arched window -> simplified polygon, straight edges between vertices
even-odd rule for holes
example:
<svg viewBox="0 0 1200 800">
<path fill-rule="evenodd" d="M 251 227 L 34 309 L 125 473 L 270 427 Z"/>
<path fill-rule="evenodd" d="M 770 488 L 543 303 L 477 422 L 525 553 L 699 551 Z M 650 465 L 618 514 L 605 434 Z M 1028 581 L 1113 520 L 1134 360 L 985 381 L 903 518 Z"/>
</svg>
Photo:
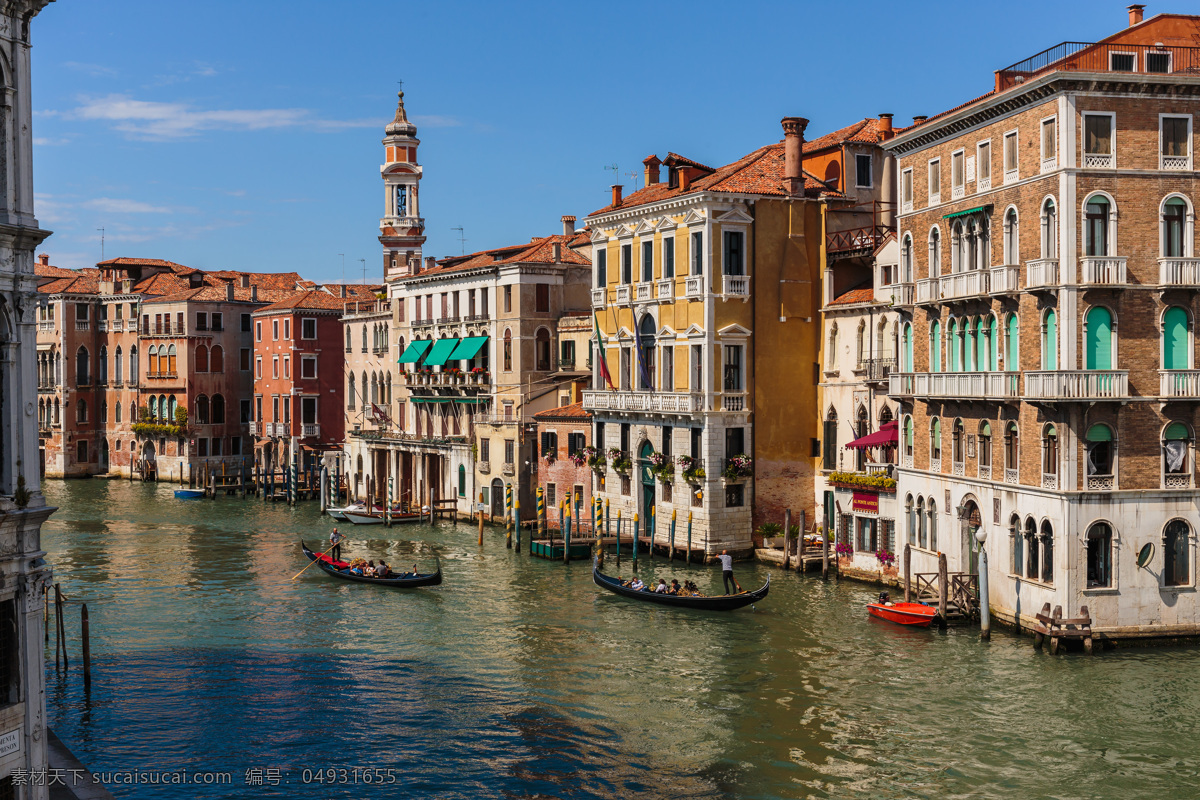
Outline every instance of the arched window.
<svg viewBox="0 0 1200 800">
<path fill-rule="evenodd" d="M 916 517 L 916 512 L 913 498 L 911 494 L 906 496 L 905 508 L 908 531 L 908 541 L 910 545 L 916 546 L 918 542 L 917 537 L 917 533 L 918 525 Z"/>
<path fill-rule="evenodd" d="M 913 252 L 911 235 L 906 234 L 903 241 L 901 249 L 901 282 L 910 283 L 913 281 Z"/>
<path fill-rule="evenodd" d="M 345 332 L 345 346 L 346 352 L 352 352 L 352 339 L 351 330 L 349 326 L 347 326 Z"/>
<path fill-rule="evenodd" d="M 1037 532 L 1037 525 L 1033 517 L 1026 518 L 1024 536 L 1025 540 L 1026 554 L 1025 564 L 1026 568 L 1026 577 L 1035 580 L 1040 579 L 1039 564 L 1039 542 Z"/>
<path fill-rule="evenodd" d="M 115 406 L 114 410 L 115 416 L 115 422 L 120 424 L 123 420 L 123 406 L 118 402 Z"/>
<path fill-rule="evenodd" d="M 386 391 L 383 398 L 384 402 L 390 405 L 392 402 L 392 376 L 390 370 L 386 377 Z"/>
<path fill-rule="evenodd" d="M 131 401 L 129 405 L 129 418 L 131 423 L 137 421 L 137 417 L 136 406 L 135 402 Z"/>
<path fill-rule="evenodd" d="M 90 357 L 86 347 L 80 346 L 77 351 L 76 364 L 76 386 L 85 386 L 90 385 Z"/>
<path fill-rule="evenodd" d="M 1048 477 L 1053 481 L 1058 473 L 1058 444 L 1056 427 L 1052 424 L 1047 424 L 1043 430 L 1043 459 L 1042 468 L 1044 480 Z"/>
<path fill-rule="evenodd" d="M 107 401 L 102 399 L 100 406 L 100 412 L 99 421 L 103 423 L 107 423 L 108 419 L 108 406 Z"/>
<path fill-rule="evenodd" d="M 978 437 L 979 441 L 978 446 L 978 465 L 980 470 L 989 471 L 991 466 L 992 434 L 989 421 L 982 421 L 980 425 Z"/>
<path fill-rule="evenodd" d="M 952 456 L 953 462 L 957 465 L 962 465 L 965 459 L 965 426 L 961 419 L 956 419 L 952 426 Z"/>
<path fill-rule="evenodd" d="M 372 373 L 370 377 L 370 392 L 369 397 L 371 403 L 378 403 L 379 399 L 378 394 L 378 382 L 376 374 Z"/>
<path fill-rule="evenodd" d="M 952 225 L 951 234 L 951 272 L 962 272 L 966 267 L 966 243 L 964 229 L 961 221 L 956 220 Z"/>
<path fill-rule="evenodd" d="M 511 330 L 506 329 L 504 333 L 503 342 L 503 367 L 504 371 L 512 371 L 512 339 Z"/>
<path fill-rule="evenodd" d="M 648 376 L 653 374 L 654 333 L 654 320 L 648 315 L 643 318 L 640 331 L 643 350 L 643 370 Z M 535 334 L 536 371 L 549 371 L 551 367 L 551 344 L 549 331 L 545 328 L 539 328 Z M 651 389 L 653 385 L 643 385 L 644 389 Z"/>
<path fill-rule="evenodd" d="M 949 372 L 956 372 L 960 371 L 960 365 L 958 357 L 958 349 L 956 343 L 958 332 L 958 322 L 952 318 L 948 321 L 947 330 L 947 368 Z"/>
<path fill-rule="evenodd" d="M 1168 370 L 1180 370 L 1191 369 L 1191 350 L 1189 332 L 1189 317 L 1185 308 L 1178 306 L 1172 306 L 1163 314 L 1162 331 L 1162 368 Z"/>
<path fill-rule="evenodd" d="M 936 226 L 930 230 L 928 247 L 929 253 L 930 277 L 938 277 L 941 273 L 941 250 L 940 231 Z"/>
<path fill-rule="evenodd" d="M 889 335 L 888 324 L 886 317 L 881 319 L 876 332 L 875 357 L 880 358 L 891 359 L 895 357 L 895 353 L 896 341 L 898 337 L 894 334 Z"/>
<path fill-rule="evenodd" d="M 167 349 L 167 357 L 168 361 L 166 373 L 173 376 L 177 373 L 176 364 L 177 349 L 175 345 L 171 344 Z"/>
<path fill-rule="evenodd" d="M 1164 485 L 1168 488 L 1187 488 L 1191 486 L 1192 473 L 1190 453 L 1192 436 L 1189 427 L 1181 422 L 1171 422 L 1164 430 L 1162 438 Z"/>
<path fill-rule="evenodd" d="M 121 384 L 123 380 L 123 355 L 121 346 L 118 345 L 115 351 L 114 362 L 114 379 L 117 384 Z"/>
<path fill-rule="evenodd" d="M 151 345 L 148 350 L 148 365 L 149 375 L 156 376 L 159 374 L 159 362 L 158 347 L 155 345 Z"/>
<path fill-rule="evenodd" d="M 224 373 L 223 358 L 223 348 L 219 345 L 215 345 L 210 349 L 209 371 L 215 373 Z"/>
<path fill-rule="evenodd" d="M 919 547 L 926 548 L 928 543 L 927 518 L 925 514 L 925 502 L 923 497 L 918 497 L 916 507 L 916 514 L 918 522 L 918 527 L 917 542 Z"/>
<path fill-rule="evenodd" d="M 163 395 L 158 396 L 159 417 L 168 423 L 172 421 L 170 415 L 170 410 L 167 397 Z"/>
<path fill-rule="evenodd" d="M 1091 370 L 1108 370 L 1113 368 L 1113 321 L 1111 311 L 1101 306 L 1095 306 L 1088 311 L 1085 320 L 1086 329 L 1085 340 L 1085 368 Z"/>
<path fill-rule="evenodd" d="M 1050 371 L 1057 370 L 1057 345 L 1058 341 L 1057 328 L 1057 318 L 1054 309 L 1046 310 L 1043 318 L 1042 335 L 1042 369 Z"/>
<path fill-rule="evenodd" d="M 1021 519 L 1014 513 L 1010 518 L 1008 529 L 1010 540 L 1011 566 L 1011 574 L 1019 576 L 1023 576 L 1023 563 L 1024 543 L 1022 533 Z"/>
<path fill-rule="evenodd" d="M 1005 454 L 1006 482 L 1016 484 L 1019 471 L 1019 433 L 1017 423 L 1010 420 L 1005 427 Z"/>
<path fill-rule="evenodd" d="M 1096 522 L 1088 529 L 1086 539 L 1086 588 L 1110 587 L 1112 583 L 1112 528 L 1107 522 Z"/>
<path fill-rule="evenodd" d="M 1167 199 L 1163 205 L 1161 226 L 1162 230 L 1162 256 L 1169 258 L 1190 257 L 1192 249 L 1192 217 L 1186 201 L 1181 197 L 1175 196 Z"/>
<path fill-rule="evenodd" d="M 198 345 L 195 351 L 195 370 L 202 373 L 209 371 L 209 352 L 207 346 L 203 345 Z"/>
<path fill-rule="evenodd" d="M 967 332 L 967 337 L 965 345 L 965 357 L 964 361 L 965 371 L 971 372 L 978 371 L 982 368 L 978 358 L 979 348 L 979 320 L 976 318 L 971 318 Z"/>
<path fill-rule="evenodd" d="M 1019 316 L 1015 313 L 1010 313 L 1007 319 L 1007 331 L 1006 340 L 1007 348 L 1005 362 L 1005 371 L 1014 372 L 1020 371 L 1019 348 Z"/>
<path fill-rule="evenodd" d="M 139 377 L 139 368 L 138 351 L 136 345 L 130 347 L 129 360 L 129 376 L 131 382 L 136 382 Z"/>
<path fill-rule="evenodd" d="M 1009 208 L 1004 217 L 1004 227 L 1003 252 L 1005 265 L 1015 265 L 1020 264 L 1018 231 L 1018 216 L 1015 208 Z"/>
<path fill-rule="evenodd" d="M 913 371 L 912 325 L 905 322 L 902 333 L 902 340 L 903 358 L 902 371 L 910 373 Z"/>
<path fill-rule="evenodd" d="M 1112 430 L 1107 424 L 1099 423 L 1089 427 L 1085 435 L 1086 443 L 1088 488 L 1108 490 L 1115 488 L 1113 480 L 1115 457 L 1115 449 Z"/>
<path fill-rule="evenodd" d="M 347 405 L 347 409 L 355 409 L 356 405 L 355 401 L 356 391 L 356 380 L 354 372 L 350 372 L 348 376 Z"/>
<path fill-rule="evenodd" d="M 196 413 L 196 419 L 198 424 L 210 424 L 210 408 L 208 396 L 203 395 L 199 395 L 194 402 L 194 409 Z"/>
<path fill-rule="evenodd" d="M 930 429 L 931 434 L 930 439 L 930 456 L 932 460 L 940 463 L 941 455 L 941 429 L 940 420 L 936 417 L 931 420 Z"/>
<path fill-rule="evenodd" d="M 986 369 L 996 372 L 999 368 L 999 337 L 998 320 L 993 314 L 986 319 Z"/>
<path fill-rule="evenodd" d="M 1052 527 L 1049 520 L 1043 520 L 1041 525 L 1040 542 L 1042 550 L 1041 555 L 1041 578 L 1044 583 L 1053 583 L 1054 575 L 1053 569 L 1054 563 L 1054 537 Z"/>
<path fill-rule="evenodd" d="M 225 402 L 222 394 L 214 394 L 211 403 L 211 416 L 213 424 L 221 424 L 225 422 Z"/>
<path fill-rule="evenodd" d="M 177 401 L 175 395 L 171 395 L 167 398 L 166 413 L 166 418 L 169 423 L 174 423 L 177 409 Z"/>
<path fill-rule="evenodd" d="M 1190 544 L 1191 534 L 1190 527 L 1185 520 L 1175 519 L 1167 523 L 1163 535 L 1163 552 L 1164 556 L 1163 583 L 1168 586 L 1181 586 L 1189 584 L 1190 566 Z"/>
<path fill-rule="evenodd" d="M 913 418 L 910 416 L 906 416 L 904 422 L 904 454 L 909 460 L 913 455 L 914 427 Z"/>
<path fill-rule="evenodd" d="M 465 466 L 460 465 L 458 471 L 458 496 L 461 498 L 466 496 L 466 471 Z"/>
<path fill-rule="evenodd" d="M 1102 195 L 1096 195 L 1088 199 L 1085 205 L 1084 235 L 1086 256 L 1110 256 L 1110 247 L 1111 223 L 1110 219 L 1111 205 L 1108 199 Z"/>
<path fill-rule="evenodd" d="M 108 384 L 108 352 L 107 347 L 102 345 L 99 351 L 98 370 L 99 384 Z"/>
<path fill-rule="evenodd" d="M 830 328 L 828 337 L 827 350 L 826 370 L 833 370 L 837 369 L 837 342 L 838 328 L 835 321 Z M 860 358 L 860 365 L 862 361 Z"/>
<path fill-rule="evenodd" d="M 367 335 L 367 330 L 368 326 L 364 324 L 361 330 L 361 352 L 364 353 L 368 352 Z"/>
<path fill-rule="evenodd" d="M 80 399 L 77 403 L 77 423 L 86 423 L 88 420 L 88 408 L 86 400 Z"/>
<path fill-rule="evenodd" d="M 929 539 L 929 548 L 934 551 L 938 551 L 937 512 L 937 503 L 931 495 L 928 501 L 927 512 Z"/>
<path fill-rule="evenodd" d="M 59 399 L 55 399 L 54 406 L 54 417 L 53 421 L 57 426 L 61 421 L 61 404 Z"/>
<path fill-rule="evenodd" d="M 934 320 L 931 325 L 930 329 L 929 350 L 929 363 L 931 372 L 941 372 L 941 330 L 939 320 Z"/>
<path fill-rule="evenodd" d="M 1041 216 L 1042 230 L 1040 254 L 1042 258 L 1051 259 L 1057 258 L 1058 250 L 1058 234 L 1057 211 L 1054 198 L 1047 198 L 1043 204 Z"/>
</svg>

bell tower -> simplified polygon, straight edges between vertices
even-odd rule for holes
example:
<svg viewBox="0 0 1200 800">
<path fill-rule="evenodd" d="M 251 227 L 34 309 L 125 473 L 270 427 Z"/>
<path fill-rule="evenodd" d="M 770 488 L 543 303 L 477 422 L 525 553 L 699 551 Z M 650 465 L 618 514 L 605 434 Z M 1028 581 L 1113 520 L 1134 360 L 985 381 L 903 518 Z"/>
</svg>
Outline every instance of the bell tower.
<svg viewBox="0 0 1200 800">
<path fill-rule="evenodd" d="M 385 162 L 381 167 L 381 175 L 385 184 L 384 215 L 380 222 L 380 241 L 383 250 L 384 274 L 387 280 L 413 274 L 418 271 L 422 262 L 422 246 L 425 241 L 423 219 L 420 215 L 418 189 L 422 171 L 417 161 L 417 149 L 420 141 L 416 138 L 416 126 L 407 119 L 403 90 L 398 95 L 398 106 L 393 121 L 387 125 L 382 142 L 385 148 Z"/>
</svg>

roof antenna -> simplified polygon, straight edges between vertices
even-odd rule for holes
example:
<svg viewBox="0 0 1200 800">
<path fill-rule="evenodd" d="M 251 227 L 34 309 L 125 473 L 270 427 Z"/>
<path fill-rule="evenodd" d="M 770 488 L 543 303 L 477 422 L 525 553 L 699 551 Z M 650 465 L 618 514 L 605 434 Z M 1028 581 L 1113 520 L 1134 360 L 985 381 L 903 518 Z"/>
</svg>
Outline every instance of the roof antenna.
<svg viewBox="0 0 1200 800">
<path fill-rule="evenodd" d="M 633 187 L 633 191 L 637 191 L 639 178 L 641 177 L 638 172 L 635 170 L 624 174 L 631 178 L 632 185 Z"/>
<path fill-rule="evenodd" d="M 612 165 L 602 167 L 606 170 L 612 170 L 614 174 L 614 182 L 619 179 L 619 168 L 615 161 Z"/>
<path fill-rule="evenodd" d="M 105 228 L 103 227 L 95 229 L 101 232 L 101 243 L 102 253 L 101 262 L 105 261 Z"/>
<path fill-rule="evenodd" d="M 359 258 L 361 265 L 362 263 L 363 279 L 363 283 L 365 287 L 367 284 L 366 273 L 367 271 L 365 258 Z"/>
<path fill-rule="evenodd" d="M 451 230 L 459 231 L 460 245 L 460 255 L 465 255 L 465 242 L 466 240 L 463 234 L 464 232 L 464 228 L 460 226 L 458 227 L 452 227 Z"/>
</svg>

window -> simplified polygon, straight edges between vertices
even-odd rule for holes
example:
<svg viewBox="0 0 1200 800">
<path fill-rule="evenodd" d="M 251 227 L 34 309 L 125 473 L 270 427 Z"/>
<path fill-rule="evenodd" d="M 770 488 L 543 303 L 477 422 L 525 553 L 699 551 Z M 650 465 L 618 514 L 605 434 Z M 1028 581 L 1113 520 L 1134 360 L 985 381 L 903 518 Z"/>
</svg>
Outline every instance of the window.
<svg viewBox="0 0 1200 800">
<path fill-rule="evenodd" d="M 1176 196 L 1168 199 L 1163 205 L 1162 222 L 1162 255 L 1167 258 L 1181 258 L 1189 255 L 1191 248 L 1191 240 L 1188 222 L 1187 205 L 1184 199 Z"/>
<path fill-rule="evenodd" d="M 1111 71 L 1120 72 L 1132 72 L 1136 71 L 1136 53 L 1110 52 L 1110 67 Z"/>
<path fill-rule="evenodd" d="M 283 319 L 283 338 L 286 342 L 291 340 L 291 318 Z"/>
<path fill-rule="evenodd" d="M 219 394 L 215 394 L 212 399 L 211 404 L 211 416 L 213 424 L 221 424 L 225 422 L 225 402 L 223 396 Z"/>
<path fill-rule="evenodd" d="M 197 424 L 205 425 L 210 423 L 210 409 L 208 397 L 204 395 L 199 395 L 194 402 Z"/>
<path fill-rule="evenodd" d="M 904 454 L 906 458 L 911 459 L 913 454 L 914 426 L 913 420 L 911 416 L 906 416 L 904 424 Z"/>
<path fill-rule="evenodd" d="M 241 316 L 241 332 L 251 332 L 251 315 L 247 313 L 243 313 Z"/>
<path fill-rule="evenodd" d="M 507 284 L 504 288 L 504 311 L 507 313 L 511 313 L 512 309 L 512 286 Z M 430 307 L 428 310 L 428 317 L 432 320 L 432 311 Z M 432 296 L 430 296 L 430 304 L 432 301 Z"/>
<path fill-rule="evenodd" d="M 511 439 L 506 439 L 504 442 L 504 456 L 506 464 L 513 464 L 515 461 L 515 442 Z"/>
<path fill-rule="evenodd" d="M 1083 163 L 1084 168 L 1111 168 L 1115 166 L 1113 138 L 1115 115 L 1108 113 L 1085 113 L 1083 115 L 1084 130 L 1083 141 L 1084 156 Z"/>
<path fill-rule="evenodd" d="M 932 496 L 928 499 L 927 517 L 928 521 L 929 544 L 929 548 L 934 551 L 938 551 L 937 516 L 937 509 L 936 502 Z"/>
<path fill-rule="evenodd" d="M 980 426 L 978 438 L 978 464 L 980 468 L 986 469 L 990 469 L 991 465 L 992 435 L 990 425 L 987 421 L 983 421 Z"/>
<path fill-rule="evenodd" d="M 279 356 L 272 356 L 272 378 L 279 378 Z"/>
<path fill-rule="evenodd" d="M 952 197 L 957 198 L 963 196 L 965 184 L 965 151 L 959 150 L 953 153 L 951 157 L 952 161 Z"/>
<path fill-rule="evenodd" d="M 551 344 L 549 331 L 545 328 L 539 328 L 535 335 L 535 341 L 536 369 L 539 371 L 549 371 L 551 366 Z"/>
<path fill-rule="evenodd" d="M 558 451 L 557 433 L 554 431 L 542 431 L 540 445 L 542 457 L 556 458 Z"/>
<path fill-rule="evenodd" d="M 1057 152 L 1056 147 L 1057 143 L 1056 130 L 1056 118 L 1052 117 L 1042 121 L 1041 128 L 1041 156 L 1043 169 L 1052 168 L 1056 163 Z"/>
<path fill-rule="evenodd" d="M 952 460 L 957 465 L 963 464 L 965 459 L 965 427 L 961 419 L 956 419 L 953 424 L 952 429 Z"/>
<path fill-rule="evenodd" d="M 1041 248 L 1041 257 L 1047 259 L 1057 258 L 1058 248 L 1058 235 L 1057 218 L 1055 201 L 1051 198 L 1047 198 L 1043 205 L 1041 219 L 1042 225 Z"/>
<path fill-rule="evenodd" d="M 91 384 L 90 371 L 90 358 L 89 353 L 86 347 L 81 346 L 78 350 L 76 356 L 76 386 L 87 386 Z"/>
<path fill-rule="evenodd" d="M 1049 371 L 1057 370 L 1057 320 L 1055 311 L 1052 309 L 1047 311 L 1043 319 L 1042 338 L 1042 369 Z"/>
<path fill-rule="evenodd" d="M 271 324 L 272 328 L 272 337 L 273 341 L 278 341 L 280 337 L 279 334 L 280 333 L 279 326 L 279 320 L 272 320 Z M 364 330 L 364 338 L 365 336 L 365 328 Z"/>
<path fill-rule="evenodd" d="M 745 275 L 745 254 L 744 249 L 745 233 L 738 231 L 725 231 L 724 237 L 723 274 L 734 276 Z"/>
<path fill-rule="evenodd" d="M 704 391 L 703 370 L 703 345 L 690 345 L 691 374 L 690 391 L 694 393 L 699 393 Z"/>
<path fill-rule="evenodd" d="M 223 354 L 223 348 L 219 345 L 214 345 L 210 352 L 210 362 L 209 364 L 210 372 L 217 373 L 224 373 Z"/>
<path fill-rule="evenodd" d="M 1165 586 L 1183 586 L 1189 584 L 1190 526 L 1184 521 L 1176 518 L 1166 525 L 1163 535 L 1163 553 L 1164 557 L 1163 582 Z"/>
<path fill-rule="evenodd" d="M 674 236 L 664 236 L 662 239 L 662 278 L 667 279 L 675 277 L 675 241 Z"/>
<path fill-rule="evenodd" d="M 941 273 L 941 252 L 940 231 L 937 227 L 933 227 L 930 232 L 928 247 L 929 253 L 929 277 L 938 277 Z M 907 273 L 911 276 L 911 265 Z M 911 278 L 906 279 L 911 281 Z"/>
<path fill-rule="evenodd" d="M 703 250 L 703 232 L 693 232 L 691 235 L 691 259 L 692 269 L 691 274 L 696 276 L 703 275 L 703 267 L 704 263 Z"/>
<path fill-rule="evenodd" d="M 933 461 L 940 462 L 941 458 L 941 429 L 940 420 L 935 417 L 930 424 L 930 456 Z"/>
<path fill-rule="evenodd" d="M 241 399 L 239 402 L 239 422 L 243 424 L 247 423 L 251 421 L 251 401 L 248 399 Z M 238 448 L 235 448 L 234 453 L 238 452 Z"/>
<path fill-rule="evenodd" d="M 1172 422 L 1164 430 L 1162 440 L 1164 483 L 1167 488 L 1188 488 L 1191 484 L 1190 450 L 1191 436 L 1189 428 L 1181 422 Z"/>
<path fill-rule="evenodd" d="M 904 210 L 911 210 L 913 202 L 913 171 L 910 167 L 902 172 L 901 181 L 901 185 L 902 201 Z"/>
<path fill-rule="evenodd" d="M 604 288 L 607 283 L 607 251 L 604 246 L 600 246 L 596 251 L 596 263 L 595 271 L 597 288 Z"/>
<path fill-rule="evenodd" d="M 641 265 L 641 278 L 642 282 L 651 282 L 653 279 L 653 243 L 652 239 L 647 239 L 642 241 Z"/>
<path fill-rule="evenodd" d="M 490 461 L 490 439 L 484 438 L 479 441 L 480 460 L 485 461 Z"/>
<path fill-rule="evenodd" d="M 1052 528 L 1048 520 L 1042 521 L 1040 537 L 1042 566 L 1041 579 L 1044 583 L 1053 584 L 1053 561 L 1054 541 Z"/>
<path fill-rule="evenodd" d="M 249 371 L 251 368 L 251 348 L 241 348 L 239 352 L 239 369 L 242 371 Z"/>
<path fill-rule="evenodd" d="M 724 381 L 723 386 L 725 392 L 741 392 L 743 388 L 742 365 L 742 345 L 724 345 L 723 350 L 724 356 L 723 367 Z"/>
<path fill-rule="evenodd" d="M 203 345 L 198 345 L 195 351 L 194 359 L 196 372 L 208 372 L 208 348 Z"/>
<path fill-rule="evenodd" d="M 213 312 L 211 315 L 211 330 L 216 331 L 223 331 L 223 314 L 219 312 Z"/>
<path fill-rule="evenodd" d="M 1088 530 L 1086 540 L 1086 574 L 1087 588 L 1100 588 L 1112 586 L 1111 554 L 1112 544 L 1112 528 L 1107 522 L 1096 522 Z"/>
<path fill-rule="evenodd" d="M 317 356 L 301 356 L 301 379 L 315 379 L 317 376 Z"/>
<path fill-rule="evenodd" d="M 1020 264 L 1018 229 L 1018 216 L 1015 208 L 1009 208 L 1005 215 L 1003 236 L 1004 265 L 1016 265 Z"/>
<path fill-rule="evenodd" d="M 836 321 L 830 328 L 827 346 L 826 363 L 826 371 L 832 371 L 837 369 L 837 354 L 838 332 Z"/>
<path fill-rule="evenodd" d="M 1043 457 L 1042 470 L 1044 476 L 1057 476 L 1058 466 L 1058 447 L 1057 432 L 1055 426 L 1051 424 L 1046 426 L 1043 432 Z"/>
<path fill-rule="evenodd" d="M 1146 72 L 1151 73 L 1165 74 L 1171 72 L 1171 52 L 1166 52 L 1150 51 L 1145 54 L 1145 68 Z"/>
<path fill-rule="evenodd" d="M 1016 180 L 1019 176 L 1018 145 L 1018 131 L 1010 131 L 1004 135 L 1003 144 L 1003 164 L 1006 182 Z"/>
<path fill-rule="evenodd" d="M 301 397 L 301 423 L 304 425 L 315 425 L 317 422 L 317 398 L 311 396 Z M 214 400 L 214 417 L 215 415 L 215 398 Z"/>
<path fill-rule="evenodd" d="M 1024 536 L 1026 552 L 1025 565 L 1027 578 L 1036 580 L 1040 577 L 1039 568 L 1039 553 L 1037 529 L 1037 524 L 1031 516 L 1026 520 Z"/>
<path fill-rule="evenodd" d="M 674 362 L 674 347 L 669 344 L 664 344 L 661 349 L 661 375 L 660 388 L 664 391 L 671 392 L 675 391 Z"/>
<path fill-rule="evenodd" d="M 621 284 L 628 285 L 633 282 L 632 259 L 632 244 L 623 244 L 620 251 L 621 257 Z"/>
<path fill-rule="evenodd" d="M 512 371 L 512 339 L 511 330 L 506 329 L 504 333 L 503 342 L 503 365 L 504 371 Z"/>
<path fill-rule="evenodd" d="M 855 154 L 856 178 L 856 187 L 870 188 L 873 186 L 872 177 L 872 156 L 869 154 Z"/>
<path fill-rule="evenodd" d="M 940 203 L 940 159 L 934 159 L 928 162 L 928 204 L 932 205 Z"/>
<path fill-rule="evenodd" d="M 535 312 L 550 312 L 550 285 L 545 283 L 535 284 Z"/>
<path fill-rule="evenodd" d="M 77 445 L 77 463 L 88 463 L 88 441 L 80 440 Z"/>
<path fill-rule="evenodd" d="M 255 375 L 256 379 L 262 379 L 262 356 L 257 356 L 255 362 Z"/>
<path fill-rule="evenodd" d="M 1160 116 L 1160 168 L 1166 170 L 1189 170 L 1191 161 L 1190 154 L 1190 148 L 1192 121 L 1192 116 Z"/>
<path fill-rule="evenodd" d="M 977 190 L 983 190 L 990 189 L 990 180 L 991 176 L 990 167 L 990 140 L 977 144 L 976 172 Z"/>
<path fill-rule="evenodd" d="M 1085 368 L 1089 370 L 1109 370 L 1113 368 L 1113 320 L 1111 312 L 1102 306 L 1095 306 L 1088 311 L 1085 318 Z"/>
<path fill-rule="evenodd" d="M 744 485 L 740 483 L 734 483 L 726 485 L 725 493 L 726 501 L 725 503 L 726 507 L 742 507 L 744 504 Z"/>
<path fill-rule="evenodd" d="M 1087 256 L 1109 256 L 1110 204 L 1105 196 L 1094 196 L 1087 201 L 1085 208 L 1085 244 Z"/>
<path fill-rule="evenodd" d="M 255 323 L 255 337 L 256 341 L 260 342 L 263 340 L 262 325 L 261 321 Z"/>
<path fill-rule="evenodd" d="M 86 423 L 88 420 L 88 408 L 86 400 L 81 399 L 78 400 L 76 405 L 77 423 Z"/>
<path fill-rule="evenodd" d="M 317 337 L 317 320 L 314 318 L 303 318 L 301 321 L 301 338 L 307 340 L 315 340 Z"/>
<path fill-rule="evenodd" d="M 1166 370 L 1183 370 L 1191 368 L 1189 326 L 1188 312 L 1181 306 L 1172 306 L 1163 314 L 1162 333 L 1162 368 Z"/>
<path fill-rule="evenodd" d="M 1114 450 L 1112 429 L 1106 424 L 1098 423 L 1089 427 L 1086 433 L 1086 466 L 1088 479 L 1088 488 L 1114 489 L 1111 479 L 1114 473 Z"/>
</svg>

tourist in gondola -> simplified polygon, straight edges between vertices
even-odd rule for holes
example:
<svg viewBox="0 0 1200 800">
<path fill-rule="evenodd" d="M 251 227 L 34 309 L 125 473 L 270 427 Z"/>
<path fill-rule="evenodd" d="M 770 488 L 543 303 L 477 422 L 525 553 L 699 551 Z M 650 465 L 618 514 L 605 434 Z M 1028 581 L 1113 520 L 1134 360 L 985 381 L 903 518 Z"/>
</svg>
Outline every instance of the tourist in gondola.
<svg viewBox="0 0 1200 800">
<path fill-rule="evenodd" d="M 388 565 L 381 559 L 375 570 L 376 577 L 381 578 L 385 578 L 389 577 L 390 569 Z"/>
<path fill-rule="evenodd" d="M 635 577 L 629 587 L 637 591 L 641 591 L 645 589 L 645 585 L 640 578 Z"/>
<path fill-rule="evenodd" d="M 660 578 L 658 584 L 654 590 L 657 593 L 662 593 L 664 594 L 669 593 L 668 587 L 664 579 Z"/>
<path fill-rule="evenodd" d="M 742 589 L 736 580 L 733 575 L 733 559 L 728 554 L 728 550 L 724 550 L 717 558 L 721 565 L 724 587 L 726 595 L 730 594 L 729 588 L 731 583 L 735 588 L 737 593 L 741 593 Z"/>
<path fill-rule="evenodd" d="M 681 587 L 677 579 L 673 579 L 667 593 L 674 595 L 679 595 L 681 591 Z"/>
<path fill-rule="evenodd" d="M 335 527 L 330 535 L 329 539 L 331 546 L 329 554 L 332 559 L 336 561 L 341 561 L 341 543 L 345 537 L 339 533 L 337 528 Z"/>
</svg>

